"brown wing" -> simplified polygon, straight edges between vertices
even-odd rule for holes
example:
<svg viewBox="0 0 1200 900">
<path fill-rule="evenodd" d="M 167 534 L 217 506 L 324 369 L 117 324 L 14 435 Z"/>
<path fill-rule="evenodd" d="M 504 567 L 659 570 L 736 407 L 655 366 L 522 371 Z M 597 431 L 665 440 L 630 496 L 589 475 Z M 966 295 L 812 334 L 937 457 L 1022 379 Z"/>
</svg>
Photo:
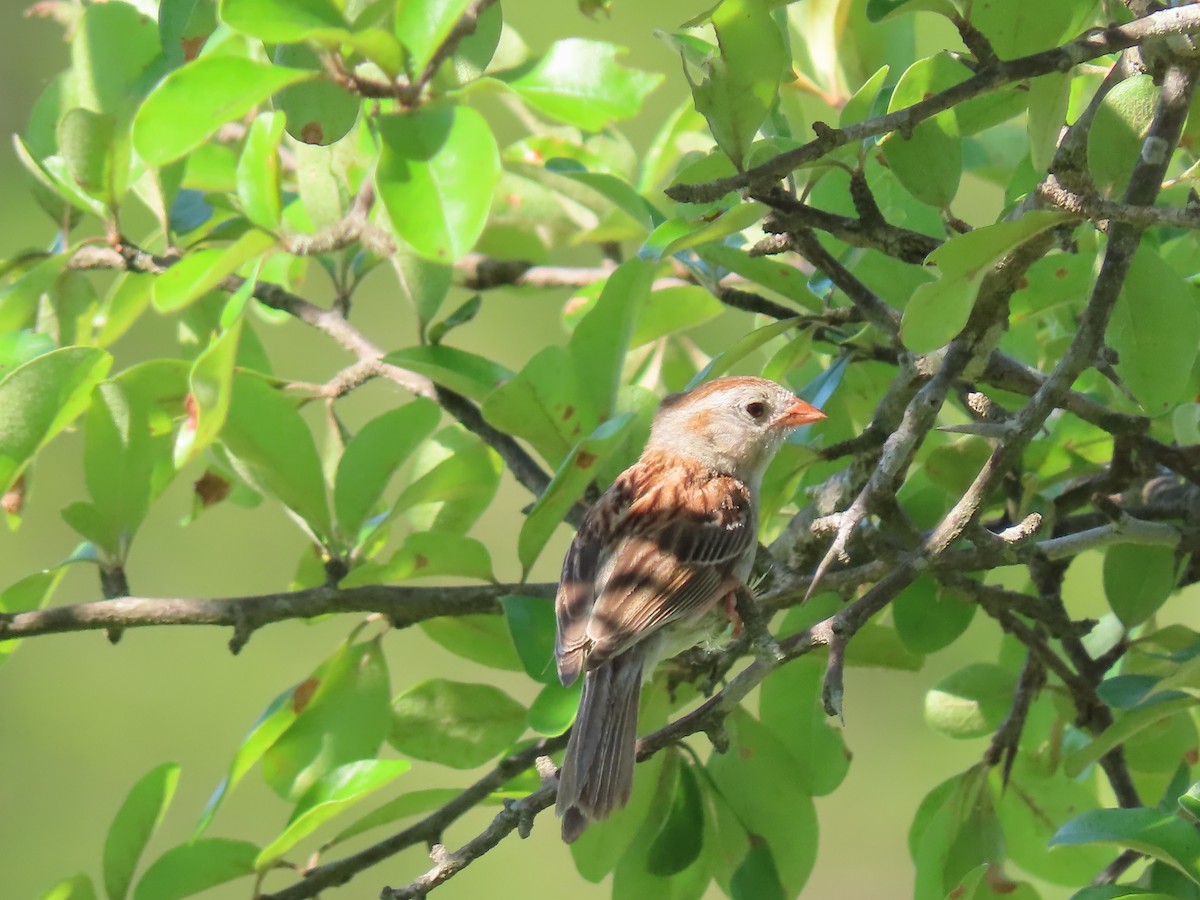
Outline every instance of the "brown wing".
<svg viewBox="0 0 1200 900">
<path fill-rule="evenodd" d="M 557 626 L 556 630 L 555 653 L 559 677 L 562 684 L 569 685 L 577 679 L 583 668 L 585 654 L 591 643 L 587 633 L 595 599 L 595 581 L 601 553 L 627 510 L 628 505 L 627 484 L 620 479 L 590 509 L 566 554 L 555 600 Z"/>
<path fill-rule="evenodd" d="M 744 484 L 728 476 L 699 472 L 684 481 L 661 479 L 660 486 L 639 494 L 619 523 L 609 555 L 596 561 L 595 594 L 586 633 L 592 647 L 587 651 L 589 669 L 669 623 L 699 613 L 716 598 L 737 565 L 754 546 L 754 522 L 749 493 Z"/>
</svg>

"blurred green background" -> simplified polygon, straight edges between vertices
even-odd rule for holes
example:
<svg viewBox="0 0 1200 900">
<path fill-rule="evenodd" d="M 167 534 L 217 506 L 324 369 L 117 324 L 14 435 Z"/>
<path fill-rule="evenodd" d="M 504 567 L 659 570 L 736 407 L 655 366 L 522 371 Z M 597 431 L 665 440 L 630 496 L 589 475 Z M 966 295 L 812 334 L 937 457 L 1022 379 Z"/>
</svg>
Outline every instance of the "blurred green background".
<svg viewBox="0 0 1200 900">
<path fill-rule="evenodd" d="M 130 785 L 150 768 L 169 759 L 183 766 L 180 787 L 164 826 L 148 850 L 147 861 L 187 837 L 205 801 L 227 770 L 232 752 L 265 705 L 282 690 L 305 677 L 355 624 L 348 616 L 313 626 L 288 622 L 259 631 L 236 658 L 227 651 L 228 631 L 204 628 L 133 630 L 115 648 L 99 633 L 47 637 L 26 643 L 0 672 L 0 898 L 36 897 L 58 879 L 82 871 L 97 875 L 104 833 Z M 922 723 L 923 692 L 945 674 L 972 660 L 994 658 L 999 637 L 995 627 L 978 619 L 967 637 L 914 673 L 851 669 L 846 684 L 846 740 L 855 758 L 847 781 L 833 796 L 817 799 L 821 830 L 819 859 L 806 895 L 852 899 L 908 895 L 913 875 L 904 840 L 916 804 L 934 784 L 978 761 L 986 741 L 953 742 L 927 731 Z M 284 589 L 306 542 L 275 508 L 227 509 L 180 529 L 191 502 L 191 481 L 184 476 L 160 500 L 134 546 L 129 572 L 133 592 L 143 596 L 232 596 Z M 700 1 L 615 2 L 611 18 L 585 19 L 572 4 L 507 0 L 504 14 L 535 50 L 556 38 L 575 35 L 608 40 L 631 48 L 628 62 L 669 76 L 626 132 L 639 150 L 687 92 L 678 59 L 652 31 L 676 26 L 701 10 Z M 610 888 L 581 881 L 547 814 L 527 841 L 512 839 L 437 892 L 440 898 L 606 897 Z M 0 535 L 0 585 L 61 560 L 77 542 L 57 511 L 83 494 L 79 436 L 67 433 L 45 450 L 32 473 L 28 515 L 20 531 Z M 65 65 L 68 49 L 57 24 L 24 16 L 20 1 L 0 1 L 0 132 L 20 131 L 39 90 Z M 564 339 L 557 314 L 566 292 L 527 294 L 501 290 L 488 293 L 481 317 L 454 337 L 469 349 L 480 349 L 516 369 L 543 344 Z M 527 703 L 536 690 L 525 678 L 475 667 L 441 650 L 414 629 L 386 637 L 394 692 L 436 675 L 493 682 Z M 0 146 L 0 254 L 49 243 L 54 229 L 27 191 L 8 140 Z M 297 324 L 261 329 L 280 374 L 311 381 L 326 377 L 348 362 L 321 336 Z M 288 810 L 253 775 L 227 800 L 210 834 L 263 842 L 278 832 Z M 514 523 L 529 497 L 510 480 L 475 533 L 492 548 L 498 578 L 517 578 Z M 355 306 L 358 326 L 387 348 L 413 341 L 409 312 L 369 283 Z M 411 849 L 325 897 L 375 897 L 380 885 L 406 883 L 429 866 L 421 848 Z M 118 369 L 174 336 L 169 322 L 148 320 L 115 347 Z M 395 790 L 466 784 L 476 776 L 417 761 Z M 405 399 L 387 385 L 374 384 L 349 399 L 350 422 Z M 99 598 L 94 569 L 76 565 L 60 588 L 56 604 Z M 1101 611 L 1096 560 L 1085 560 L 1074 574 L 1094 609 L 1072 609 L 1078 616 Z M 553 580 L 570 534 L 562 528 L 533 574 L 534 580 Z M 715 352 L 723 336 L 749 327 L 746 317 L 731 313 L 708 328 L 700 342 Z M 444 836 L 452 848 L 479 831 L 494 812 L 486 808 L 466 817 Z M 319 303 L 328 301 L 327 285 L 314 274 L 304 292 Z M 241 881 L 204 896 L 247 897 L 248 885 Z M 263 888 L 278 889 L 295 879 L 286 873 L 272 873 Z M 964 205 L 996 203 L 964 185 Z"/>
</svg>

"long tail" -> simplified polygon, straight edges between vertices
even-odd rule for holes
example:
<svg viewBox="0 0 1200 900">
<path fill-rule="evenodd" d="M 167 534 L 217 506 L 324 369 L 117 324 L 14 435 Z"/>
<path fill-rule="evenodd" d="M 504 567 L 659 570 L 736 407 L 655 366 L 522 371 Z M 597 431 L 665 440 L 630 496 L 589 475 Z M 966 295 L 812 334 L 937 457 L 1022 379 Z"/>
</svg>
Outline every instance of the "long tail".
<svg viewBox="0 0 1200 900">
<path fill-rule="evenodd" d="M 556 811 L 562 822 L 562 838 L 567 844 L 577 839 L 591 821 L 602 819 L 628 803 L 632 787 L 639 700 L 644 662 L 642 653 L 634 647 L 586 673 L 579 711 L 569 741 L 560 774 Z"/>
</svg>

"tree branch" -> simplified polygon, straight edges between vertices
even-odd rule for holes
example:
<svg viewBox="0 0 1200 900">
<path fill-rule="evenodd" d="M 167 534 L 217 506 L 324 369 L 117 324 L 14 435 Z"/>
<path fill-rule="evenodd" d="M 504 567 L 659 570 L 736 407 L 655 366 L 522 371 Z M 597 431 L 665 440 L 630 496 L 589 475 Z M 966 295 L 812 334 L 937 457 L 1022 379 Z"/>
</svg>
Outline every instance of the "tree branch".
<svg viewBox="0 0 1200 900">
<path fill-rule="evenodd" d="M 267 306 L 287 313 L 333 338 L 341 346 L 355 355 L 362 364 L 413 394 L 449 404 L 442 406 L 463 425 L 493 447 L 521 483 L 537 496 L 549 482 L 551 478 L 516 441 L 487 425 L 477 407 L 465 398 L 436 386 L 432 380 L 422 375 L 382 361 L 385 352 L 372 342 L 337 311 L 324 309 L 272 283 L 257 282 L 252 295 Z M 119 249 L 91 245 L 83 247 L 74 254 L 69 265 L 76 269 L 114 269 L 160 275 L 174 263 L 174 259 L 154 256 L 136 247 L 127 244 Z M 221 283 L 220 288 L 232 294 L 244 284 L 244 279 L 231 275 Z"/>
<path fill-rule="evenodd" d="M 800 147 L 788 151 L 742 173 L 706 183 L 676 184 L 666 190 L 667 195 L 678 202 L 703 203 L 716 201 L 729 192 L 773 184 L 804 164 L 817 160 L 836 148 L 893 131 L 908 132 L 919 123 L 960 103 L 1008 84 L 1056 71 L 1066 72 L 1080 63 L 1131 47 L 1151 38 L 1200 32 L 1200 7 L 1186 6 L 1156 12 L 1127 23 L 1096 30 L 1056 48 L 983 68 L 962 82 L 902 109 L 839 129 L 817 123 L 818 138 Z"/>
<path fill-rule="evenodd" d="M 405 586 L 371 585 L 350 588 L 320 587 L 292 592 L 217 599 L 123 597 L 14 613 L 0 613 L 0 641 L 51 634 L 114 628 L 123 629 L 156 626 L 234 626 L 234 652 L 240 649 L 253 631 L 275 622 L 334 613 L 375 613 L 385 615 L 395 628 L 404 628 L 433 617 L 500 613 L 499 598 L 511 594 L 553 598 L 556 584 L 484 584 L 464 586 Z"/>
<path fill-rule="evenodd" d="M 538 759 L 566 747 L 568 734 L 557 737 L 544 739 L 506 757 L 489 772 L 446 804 L 416 823 L 387 838 L 344 858 L 317 866 L 305 872 L 302 880 L 278 892 L 262 895 L 255 900 L 304 900 L 318 895 L 321 891 L 347 883 L 357 874 L 410 847 L 422 843 L 432 844 L 441 841 L 444 830 L 514 777 L 534 766 Z M 552 803 L 554 794 L 551 789 L 550 798 Z"/>
</svg>

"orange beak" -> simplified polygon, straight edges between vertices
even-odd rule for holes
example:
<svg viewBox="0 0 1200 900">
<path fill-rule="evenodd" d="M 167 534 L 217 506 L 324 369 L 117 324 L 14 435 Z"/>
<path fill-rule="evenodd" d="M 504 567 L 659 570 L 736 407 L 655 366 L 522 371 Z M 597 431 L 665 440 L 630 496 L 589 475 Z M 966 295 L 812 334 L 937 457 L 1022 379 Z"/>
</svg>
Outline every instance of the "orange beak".
<svg viewBox="0 0 1200 900">
<path fill-rule="evenodd" d="M 802 400 L 797 399 L 793 406 L 787 410 L 773 421 L 771 425 L 788 428 L 794 428 L 822 420 L 827 417 L 822 411 Z"/>
</svg>

